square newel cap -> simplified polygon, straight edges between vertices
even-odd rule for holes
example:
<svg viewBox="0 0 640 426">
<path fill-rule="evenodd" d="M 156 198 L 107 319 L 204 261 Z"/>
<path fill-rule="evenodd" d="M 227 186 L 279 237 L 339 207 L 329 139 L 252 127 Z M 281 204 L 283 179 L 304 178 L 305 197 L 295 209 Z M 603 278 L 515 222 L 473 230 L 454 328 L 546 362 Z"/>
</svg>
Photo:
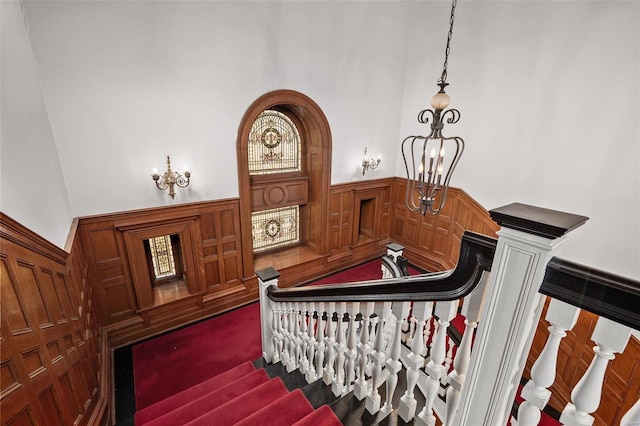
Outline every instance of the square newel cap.
<svg viewBox="0 0 640 426">
<path fill-rule="evenodd" d="M 256 276 L 263 282 L 266 282 L 280 277 L 280 273 L 272 267 L 269 267 L 255 272 Z"/>
<path fill-rule="evenodd" d="M 501 226 L 544 237 L 550 239 L 555 239 L 564 235 L 585 223 L 589 218 L 584 216 L 567 213 L 524 204 L 518 203 L 513 203 L 508 205 L 494 209 L 489 212 L 492 219 Z"/>
<path fill-rule="evenodd" d="M 392 251 L 397 252 L 404 250 L 405 247 L 399 244 L 395 243 L 388 243 L 386 247 L 387 249 Z"/>
</svg>

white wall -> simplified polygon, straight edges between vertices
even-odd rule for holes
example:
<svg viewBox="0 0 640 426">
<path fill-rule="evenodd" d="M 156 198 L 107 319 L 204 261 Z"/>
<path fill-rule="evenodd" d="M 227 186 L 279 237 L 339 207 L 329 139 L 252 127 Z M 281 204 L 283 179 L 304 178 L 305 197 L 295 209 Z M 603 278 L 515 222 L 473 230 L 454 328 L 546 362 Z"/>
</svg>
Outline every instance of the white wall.
<svg viewBox="0 0 640 426">
<path fill-rule="evenodd" d="M 463 136 L 467 148 L 451 184 L 463 188 L 488 209 L 518 202 L 589 216 L 591 220 L 571 234 L 558 254 L 568 259 L 631 277 L 640 277 L 640 2 L 591 1 L 561 2 L 550 1 L 530 2 L 458 2 L 449 66 L 451 107 L 460 109 L 460 123 L 445 127 L 445 134 Z M 419 26 L 422 12 L 416 12 L 410 52 L 425 52 L 411 56 L 407 74 L 402 131 L 404 136 L 421 131 L 414 114 L 426 106 L 437 88 L 435 82 L 440 75 L 446 37 L 446 22 L 434 51 L 427 51 L 416 41 L 428 37 L 431 33 Z M 413 5 L 426 11 L 430 4 Z M 398 175 L 405 172 L 398 159 Z M 446 18 L 445 4 L 438 13 Z"/>
<path fill-rule="evenodd" d="M 26 7 L 34 51 L 42 71 L 42 83 L 75 216 L 169 204 L 237 196 L 236 137 L 241 118 L 250 104 L 265 92 L 283 88 L 297 90 L 313 98 L 328 116 L 334 141 L 332 181 L 341 182 L 357 179 L 356 168 L 365 148 L 388 159 L 371 177 L 394 176 L 397 145 L 386 142 L 396 139 L 400 120 L 405 57 L 404 28 L 408 11 L 391 3 L 257 2 L 27 2 Z M 171 155 L 173 167 L 189 166 L 193 173 L 191 187 L 178 190 L 174 201 L 154 187 L 149 173 L 154 166 L 162 170 L 166 153 Z"/>
<path fill-rule="evenodd" d="M 36 63 L 33 56 L 19 2 L 2 0 L 0 4 L 1 32 L 1 62 L 0 120 L 1 126 L 0 209 L 6 214 L 58 246 L 63 248 L 73 218 L 45 106 L 39 84 Z"/>
<path fill-rule="evenodd" d="M 41 71 L 41 82 L 74 216 L 79 216 L 193 201 L 233 197 L 238 194 L 235 149 L 237 128 L 243 114 L 252 101 L 269 90 L 285 88 L 301 91 L 315 100 L 328 116 L 333 136 L 332 183 L 361 179 L 355 168 L 367 145 L 371 154 L 383 154 L 382 166 L 364 178 L 403 175 L 399 141 L 408 135 L 422 130 L 415 117 L 433 95 L 442 64 L 449 11 L 449 2 L 410 1 L 316 2 L 206 2 L 104 2 L 28 1 L 25 7 L 33 50 Z M 461 121 L 445 131 L 465 138 L 468 146 L 451 184 L 461 187 L 488 209 L 516 201 L 589 216 L 588 223 L 571 234 L 561 253 L 563 257 L 640 279 L 640 229 L 639 123 L 640 3 L 607 1 L 460 1 L 458 7 L 449 68 L 451 106 L 462 111 Z M 175 168 L 187 163 L 194 173 L 190 188 L 178 190 L 175 201 L 153 187 L 149 170 L 163 167 L 165 154 L 171 154 Z"/>
</svg>

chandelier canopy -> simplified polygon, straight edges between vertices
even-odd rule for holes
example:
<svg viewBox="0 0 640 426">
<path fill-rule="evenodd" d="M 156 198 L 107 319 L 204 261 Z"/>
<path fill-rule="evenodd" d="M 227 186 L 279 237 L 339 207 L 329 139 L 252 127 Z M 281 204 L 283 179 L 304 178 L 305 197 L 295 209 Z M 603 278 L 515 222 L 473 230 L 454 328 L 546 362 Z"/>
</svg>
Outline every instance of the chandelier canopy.
<svg viewBox="0 0 640 426">
<path fill-rule="evenodd" d="M 444 122 L 455 124 L 461 116 L 457 109 L 446 109 L 450 102 L 450 97 L 445 91 L 446 86 L 447 70 L 457 0 L 452 0 L 450 23 L 445 52 L 445 57 L 442 74 L 437 83 L 440 89 L 431 99 L 431 109 L 425 109 L 418 114 L 418 122 L 425 124 L 430 123 L 430 132 L 425 136 L 409 136 L 402 141 L 402 152 L 407 178 L 407 184 L 405 202 L 408 209 L 412 211 L 418 211 L 423 215 L 430 214 L 437 215 L 445 205 L 450 180 L 454 170 L 464 150 L 464 140 L 459 137 L 445 137 L 443 133 Z"/>
</svg>

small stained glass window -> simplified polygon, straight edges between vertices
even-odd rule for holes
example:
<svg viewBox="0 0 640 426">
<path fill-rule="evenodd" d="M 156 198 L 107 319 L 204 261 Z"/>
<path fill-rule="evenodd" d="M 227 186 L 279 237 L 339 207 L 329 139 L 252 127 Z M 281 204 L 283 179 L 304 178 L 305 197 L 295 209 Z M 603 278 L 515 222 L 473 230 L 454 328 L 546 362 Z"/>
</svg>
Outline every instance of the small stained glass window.
<svg viewBox="0 0 640 426">
<path fill-rule="evenodd" d="M 251 127 L 248 142 L 248 159 L 250 175 L 268 174 L 301 171 L 300 138 L 296 125 L 284 114 L 274 110 L 265 110 L 258 117 Z"/>
<path fill-rule="evenodd" d="M 150 247 L 153 266 L 156 279 L 164 277 L 171 276 L 176 274 L 173 252 L 170 235 L 166 235 L 148 239 Z"/>
<path fill-rule="evenodd" d="M 293 245 L 299 243 L 299 206 L 288 207 L 256 212 L 252 213 L 252 228 L 254 253 L 260 252 L 275 248 Z"/>
</svg>

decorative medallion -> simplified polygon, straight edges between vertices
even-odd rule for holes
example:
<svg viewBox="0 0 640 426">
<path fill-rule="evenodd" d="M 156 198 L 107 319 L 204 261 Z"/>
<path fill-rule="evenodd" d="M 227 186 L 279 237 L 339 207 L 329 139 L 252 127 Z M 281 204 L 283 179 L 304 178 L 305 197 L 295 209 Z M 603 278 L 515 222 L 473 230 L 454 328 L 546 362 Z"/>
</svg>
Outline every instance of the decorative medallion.
<svg viewBox="0 0 640 426">
<path fill-rule="evenodd" d="M 267 222 L 265 226 L 265 232 L 269 237 L 274 238 L 279 234 L 280 230 L 280 223 L 276 220 L 271 219 Z"/>
<path fill-rule="evenodd" d="M 279 131 L 273 127 L 269 127 L 262 132 L 261 139 L 262 144 L 267 148 L 272 149 L 278 146 L 282 142 L 282 137 Z"/>
</svg>

